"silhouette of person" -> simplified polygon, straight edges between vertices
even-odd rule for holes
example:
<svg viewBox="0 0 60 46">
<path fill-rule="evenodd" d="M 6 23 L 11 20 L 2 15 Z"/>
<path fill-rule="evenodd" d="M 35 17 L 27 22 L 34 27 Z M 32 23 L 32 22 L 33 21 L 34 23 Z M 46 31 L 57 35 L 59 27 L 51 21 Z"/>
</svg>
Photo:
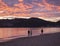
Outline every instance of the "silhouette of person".
<svg viewBox="0 0 60 46">
<path fill-rule="evenodd" d="M 41 29 L 41 34 L 43 34 L 43 29 Z"/>
<path fill-rule="evenodd" d="M 32 30 L 28 30 L 28 36 L 32 36 Z"/>
</svg>

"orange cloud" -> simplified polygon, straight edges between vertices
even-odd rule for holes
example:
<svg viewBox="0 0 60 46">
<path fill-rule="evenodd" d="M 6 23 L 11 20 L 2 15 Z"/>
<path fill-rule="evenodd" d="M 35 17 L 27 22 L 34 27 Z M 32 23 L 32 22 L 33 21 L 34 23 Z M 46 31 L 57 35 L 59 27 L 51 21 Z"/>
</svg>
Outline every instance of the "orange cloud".
<svg viewBox="0 0 60 46">
<path fill-rule="evenodd" d="M 0 13 L 0 17 L 1 16 L 9 15 L 12 11 L 12 9 L 11 8 L 6 5 L 8 4 L 6 4 L 1 0 L 0 1 L 0 11 L 5 11 L 2 13 Z"/>
<path fill-rule="evenodd" d="M 17 0 L 21 3 L 15 4 L 14 3 L 14 7 L 12 7 L 6 6 L 8 5 L 3 2 L 1 1 L 3 0 L 0 0 L 0 11 L 5 11 L 5 12 L 1 14 L 0 12 L 0 16 L 11 15 L 15 15 L 15 13 L 18 17 L 18 15 L 21 16 L 19 15 L 23 16 L 27 16 L 28 14 L 29 11 L 30 13 L 32 6 L 33 8 L 33 6 L 29 4 L 30 5 L 25 5 L 23 2 L 23 0 Z M 20 14 L 16 14 L 16 12 L 22 12 Z"/>
<path fill-rule="evenodd" d="M 4 5 L 4 2 L 1 1 L 3 0 L 0 0 L 0 10 L 3 10 L 7 7 L 5 3 Z"/>
<path fill-rule="evenodd" d="M 56 6 L 52 4 L 47 3 L 47 0 L 43 0 L 43 3 L 36 3 L 36 2 L 32 2 L 32 4 L 29 4 L 27 5 L 23 3 L 23 0 L 18 0 L 20 3 L 17 4 L 14 4 L 14 7 L 10 7 L 1 0 L 0 0 L 0 11 L 1 13 L 0 13 L 0 16 L 7 16 L 7 15 L 12 15 L 13 16 L 14 15 L 14 16 L 36 16 L 36 17 L 42 16 L 42 17 L 45 17 L 45 16 L 51 16 L 51 14 L 49 13 L 49 11 L 57 11 L 57 13 L 60 12 L 60 6 Z M 38 8 L 37 7 L 35 9 L 32 9 L 36 5 L 38 6 Z M 35 13 L 33 13 L 31 11 L 34 11 Z M 45 12 L 45 11 L 48 11 L 48 12 Z M 54 12 L 52 16 L 54 15 Z M 3 12 L 1 12 L 2 10 Z M 37 16 L 37 15 L 39 15 Z M 37 10 L 36 9 L 37 9 Z M 31 12 L 31 13 L 30 12 Z M 50 15 L 49 14 L 50 14 Z"/>
<path fill-rule="evenodd" d="M 15 15 L 13 16 L 22 17 L 29 17 L 31 15 L 27 13 L 22 13 L 18 14 L 16 13 L 12 15 Z"/>
<path fill-rule="evenodd" d="M 44 18 L 48 17 L 46 13 L 42 12 L 33 12 L 32 14 L 31 12 L 31 17 L 44 17 Z"/>
<path fill-rule="evenodd" d="M 15 9 L 15 11 L 26 12 L 30 12 L 28 9 L 32 8 L 34 6 L 28 5 L 26 5 L 22 2 L 24 1 L 21 2 L 18 4 L 13 5 L 18 8 Z M 21 0 L 19 0 L 19 1 L 20 1 Z M 18 9 L 19 9 L 19 10 L 18 11 Z"/>
<path fill-rule="evenodd" d="M 45 0 L 43 0 L 43 2 L 46 7 L 44 7 L 48 10 L 56 10 L 60 11 L 60 6 L 56 6 L 52 4 L 47 3 L 47 1 Z"/>
</svg>

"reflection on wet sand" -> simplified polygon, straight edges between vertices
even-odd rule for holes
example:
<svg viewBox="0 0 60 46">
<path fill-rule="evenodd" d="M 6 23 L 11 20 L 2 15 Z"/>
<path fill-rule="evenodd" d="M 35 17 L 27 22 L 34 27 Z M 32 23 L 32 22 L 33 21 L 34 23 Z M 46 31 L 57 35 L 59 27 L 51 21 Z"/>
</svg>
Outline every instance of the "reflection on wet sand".
<svg viewBox="0 0 60 46">
<path fill-rule="evenodd" d="M 10 38 L 8 39 L 19 37 L 28 37 L 29 34 L 31 36 L 40 35 L 41 33 L 45 34 L 49 33 L 53 33 L 60 32 L 60 28 L 0 28 L 0 40 L 2 39 L 6 39 Z M 30 33 L 27 32 L 30 30 Z M 32 33 L 32 34 L 31 35 L 31 33 Z"/>
<path fill-rule="evenodd" d="M 27 29 L 28 28 L 0 28 L 0 38 L 11 37 L 13 36 L 24 35 L 22 36 L 27 35 L 27 31 L 26 33 Z"/>
</svg>

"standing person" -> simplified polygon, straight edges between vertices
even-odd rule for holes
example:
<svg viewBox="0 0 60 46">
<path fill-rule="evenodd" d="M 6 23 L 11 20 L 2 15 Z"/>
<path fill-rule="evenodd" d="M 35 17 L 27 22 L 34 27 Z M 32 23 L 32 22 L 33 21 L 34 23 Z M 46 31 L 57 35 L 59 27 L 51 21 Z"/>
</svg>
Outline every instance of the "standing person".
<svg viewBox="0 0 60 46">
<path fill-rule="evenodd" d="M 43 29 L 41 29 L 41 34 L 43 34 Z"/>
<path fill-rule="evenodd" d="M 28 30 L 28 36 L 32 36 L 32 30 Z"/>
</svg>

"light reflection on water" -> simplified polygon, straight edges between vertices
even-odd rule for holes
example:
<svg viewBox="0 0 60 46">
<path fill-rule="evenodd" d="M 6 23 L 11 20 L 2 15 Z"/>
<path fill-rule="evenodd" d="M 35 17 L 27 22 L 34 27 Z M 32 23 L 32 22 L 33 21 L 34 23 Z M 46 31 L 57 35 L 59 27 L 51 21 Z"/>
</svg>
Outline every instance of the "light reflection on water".
<svg viewBox="0 0 60 46">
<path fill-rule="evenodd" d="M 0 28 L 0 38 L 7 39 L 9 36 L 9 39 L 13 38 L 14 36 L 14 38 L 17 37 L 27 37 L 28 35 L 28 30 L 32 30 L 32 36 L 36 35 L 40 35 L 41 33 L 41 29 L 43 29 L 43 34 L 52 33 L 60 32 L 60 28 Z M 10 37 L 11 37 L 11 38 L 10 38 Z"/>
</svg>

